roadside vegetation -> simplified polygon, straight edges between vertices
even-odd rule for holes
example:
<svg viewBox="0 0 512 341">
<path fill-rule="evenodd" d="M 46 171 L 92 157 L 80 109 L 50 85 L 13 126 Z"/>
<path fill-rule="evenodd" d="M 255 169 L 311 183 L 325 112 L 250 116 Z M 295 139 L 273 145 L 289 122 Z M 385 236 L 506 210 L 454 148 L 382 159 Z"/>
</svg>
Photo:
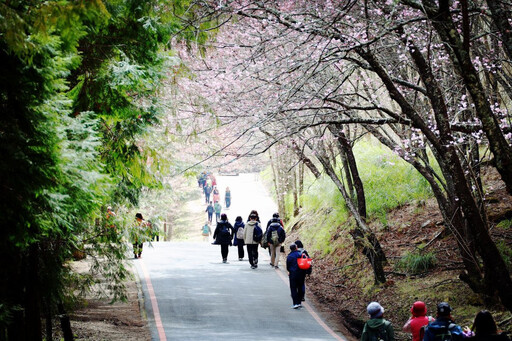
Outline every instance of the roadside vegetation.
<svg viewBox="0 0 512 341">
<path fill-rule="evenodd" d="M 314 256 L 315 271 L 308 281 L 308 289 L 315 293 L 316 300 L 322 304 L 324 310 L 332 310 L 354 336 L 358 337 L 366 316 L 365 307 L 370 301 L 379 300 L 386 308 L 386 317 L 393 322 L 399 340 L 407 340 L 408 336 L 401 332 L 401 327 L 409 317 L 410 306 L 417 300 L 426 301 L 430 314 L 435 315 L 435 305 L 441 301 L 447 301 L 455 308 L 454 317 L 458 323 L 470 326 L 475 315 L 480 309 L 490 309 L 504 331 L 512 331 L 512 315 L 497 302 L 473 292 L 469 286 L 459 279 L 459 274 L 463 267 L 457 248 L 454 235 L 447 231 L 429 185 L 415 169 L 395 155 L 368 138 L 359 140 L 353 148 L 364 186 L 368 212 L 367 222 L 380 241 L 387 260 L 385 270 L 387 281 L 379 284 L 374 282 L 372 269 L 354 244 L 350 234 L 355 224 L 340 193 L 325 175 L 317 178 L 309 174 L 304 177 L 304 192 L 297 200 L 301 204 L 298 214 L 294 215 L 294 195 L 292 189 L 284 196 L 286 217 L 287 243 L 299 237 Z M 487 204 L 487 209 L 493 212 L 493 237 L 509 269 L 512 261 L 510 207 L 512 200 L 492 168 L 488 167 L 483 173 L 483 180 L 488 190 L 487 195 L 492 203 Z M 270 168 L 263 173 L 269 187 L 273 186 L 272 172 Z"/>
</svg>

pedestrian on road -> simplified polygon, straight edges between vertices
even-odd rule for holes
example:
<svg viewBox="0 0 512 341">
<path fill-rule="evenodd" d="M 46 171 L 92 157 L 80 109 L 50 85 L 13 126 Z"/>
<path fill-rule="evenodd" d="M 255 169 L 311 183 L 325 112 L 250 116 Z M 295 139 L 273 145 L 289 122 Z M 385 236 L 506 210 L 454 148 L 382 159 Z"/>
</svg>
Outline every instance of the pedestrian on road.
<svg viewBox="0 0 512 341">
<path fill-rule="evenodd" d="M 212 218 L 214 210 L 214 208 L 211 201 L 210 201 L 208 206 L 207 207 L 205 211 L 206 212 L 208 213 L 208 220 L 210 224 L 212 222 Z"/>
<path fill-rule="evenodd" d="M 303 244 L 300 240 L 296 240 L 295 243 L 299 252 L 301 256 L 301 258 L 304 253 L 309 259 L 310 257 L 308 253 L 304 248 Z M 305 301 L 305 291 L 306 289 L 305 284 L 305 280 L 304 282 L 303 289 L 302 294 L 303 292 L 303 296 L 301 297 L 301 301 Z M 311 274 L 311 267 L 307 270 L 301 270 L 303 271 L 305 275 L 307 275 Z"/>
<path fill-rule="evenodd" d="M 422 341 L 423 339 L 424 329 L 422 328 L 435 320 L 432 316 L 426 316 L 427 310 L 425 303 L 421 301 L 416 301 L 413 305 L 410 310 L 412 315 L 403 327 L 403 331 L 407 333 L 412 333 L 412 341 Z"/>
<path fill-rule="evenodd" d="M 144 241 L 149 240 L 149 233 L 147 224 L 143 218 L 142 213 L 136 213 L 135 218 L 135 223 L 130 232 L 130 238 L 132 241 L 133 248 L 134 258 L 140 258 L 143 250 L 143 245 Z"/>
<path fill-rule="evenodd" d="M 215 202 L 219 202 L 220 200 L 220 193 L 217 187 L 215 186 L 213 189 L 213 201 Z"/>
<path fill-rule="evenodd" d="M 367 312 L 370 318 L 365 324 L 362 332 L 361 341 L 381 340 L 386 341 L 394 341 L 394 331 L 391 323 L 383 318 L 384 308 L 377 302 L 371 302 L 367 307 Z"/>
<path fill-rule="evenodd" d="M 305 273 L 298 267 L 298 263 L 297 261 L 300 257 L 300 253 L 297 249 L 297 244 L 290 244 L 290 252 L 287 257 L 286 263 L 286 267 L 288 272 L 291 295 L 293 303 L 292 308 L 297 309 L 302 307 L 301 302 L 302 297 L 304 297 L 303 288 L 304 287 Z"/>
<path fill-rule="evenodd" d="M 205 225 L 202 227 L 201 232 L 202 230 L 203 241 L 209 241 L 209 237 L 211 234 L 211 230 L 210 225 L 211 221 L 206 221 Z"/>
<path fill-rule="evenodd" d="M 472 331 L 475 335 L 471 337 L 467 338 L 467 340 L 476 341 L 510 341 L 509 337 L 504 333 L 499 333 L 495 322 L 490 312 L 486 310 L 481 310 L 483 311 L 478 312 L 476 316 L 472 327 Z"/>
<path fill-rule="evenodd" d="M 207 186 L 204 187 L 205 201 L 207 204 L 210 200 L 210 196 L 212 191 L 212 187 L 207 185 Z"/>
<path fill-rule="evenodd" d="M 232 245 L 233 231 L 233 227 L 228 221 L 227 214 L 222 214 L 215 230 L 213 237 L 215 240 L 215 244 L 221 245 L 221 255 L 224 263 L 226 264 L 230 245 Z"/>
<path fill-rule="evenodd" d="M 214 208 L 216 216 L 216 222 L 220 222 L 218 221 L 223 219 L 221 219 L 221 213 L 222 207 L 218 201 L 214 203 Z"/>
<path fill-rule="evenodd" d="M 225 196 L 225 205 L 226 209 L 230 209 L 229 208 L 231 204 L 231 193 L 229 187 L 226 187 Z"/>
<path fill-rule="evenodd" d="M 242 261 L 244 257 L 244 233 L 245 225 L 241 216 L 238 216 L 235 221 L 234 228 L 234 244 L 238 249 L 238 253 L 239 261 Z"/>
<path fill-rule="evenodd" d="M 279 261 L 279 254 L 281 245 L 284 241 L 286 237 L 286 234 L 280 222 L 279 215 L 278 213 L 274 213 L 270 223 L 268 229 L 266 236 L 267 240 L 267 245 L 269 246 L 271 254 L 271 258 L 270 265 L 278 269 Z"/>
<path fill-rule="evenodd" d="M 459 325 L 455 324 L 451 315 L 452 308 L 450 306 L 447 302 L 440 302 L 437 307 L 437 316 L 435 322 L 429 323 L 425 330 L 423 341 L 433 341 L 438 337 L 447 333 L 450 332 L 451 336 L 454 341 L 463 339 L 463 333 L 462 329 Z"/>
<path fill-rule="evenodd" d="M 258 218 L 257 214 L 249 214 L 249 221 L 245 224 L 244 233 L 244 242 L 247 246 L 247 251 L 250 265 L 252 269 L 256 269 L 258 266 L 258 248 L 259 242 L 254 241 L 254 232 L 255 228 L 259 224 L 257 220 Z"/>
</svg>

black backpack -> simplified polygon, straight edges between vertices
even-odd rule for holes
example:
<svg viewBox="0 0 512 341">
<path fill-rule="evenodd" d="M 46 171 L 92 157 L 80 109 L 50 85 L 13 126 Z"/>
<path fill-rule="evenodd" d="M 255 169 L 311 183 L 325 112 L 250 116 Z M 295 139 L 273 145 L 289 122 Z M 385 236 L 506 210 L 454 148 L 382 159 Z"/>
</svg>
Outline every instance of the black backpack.
<svg viewBox="0 0 512 341">
<path fill-rule="evenodd" d="M 392 322 L 386 321 L 384 321 L 383 325 L 381 325 L 379 329 L 375 330 L 376 329 L 371 330 L 375 332 L 370 333 L 369 338 L 370 341 L 388 341 L 389 339 L 388 335 L 387 334 L 387 329 L 391 323 Z"/>
<path fill-rule="evenodd" d="M 261 228 L 257 222 L 254 226 L 253 237 L 253 241 L 256 242 L 261 242 L 263 234 L 263 232 Z"/>
<path fill-rule="evenodd" d="M 220 228 L 219 235 L 222 238 L 229 239 L 231 237 L 229 229 L 227 225 L 226 224 L 222 224 Z"/>
</svg>

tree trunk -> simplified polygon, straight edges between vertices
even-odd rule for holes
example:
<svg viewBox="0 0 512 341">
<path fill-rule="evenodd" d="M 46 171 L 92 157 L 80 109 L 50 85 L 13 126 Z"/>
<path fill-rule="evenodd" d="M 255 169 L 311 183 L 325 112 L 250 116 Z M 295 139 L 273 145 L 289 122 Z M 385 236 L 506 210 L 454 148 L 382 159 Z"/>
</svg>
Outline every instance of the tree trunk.
<svg viewBox="0 0 512 341">
<path fill-rule="evenodd" d="M 334 170 L 326 157 L 321 155 L 321 151 L 317 151 L 316 156 L 322 165 L 327 174 L 335 184 L 342 195 L 349 210 L 355 219 L 356 221 L 356 227 L 351 232 L 356 248 L 361 250 L 364 255 L 368 258 L 373 270 L 375 283 L 384 283 L 386 280 L 383 265 L 387 260 L 378 240 L 373 232 L 366 224 L 365 220 L 359 213 L 341 181 L 337 176 Z"/>
<path fill-rule="evenodd" d="M 62 303 L 60 303 L 56 306 L 58 306 L 59 317 L 64 338 L 65 341 L 73 341 L 74 337 L 72 331 L 69 317 L 66 312 Z"/>
</svg>

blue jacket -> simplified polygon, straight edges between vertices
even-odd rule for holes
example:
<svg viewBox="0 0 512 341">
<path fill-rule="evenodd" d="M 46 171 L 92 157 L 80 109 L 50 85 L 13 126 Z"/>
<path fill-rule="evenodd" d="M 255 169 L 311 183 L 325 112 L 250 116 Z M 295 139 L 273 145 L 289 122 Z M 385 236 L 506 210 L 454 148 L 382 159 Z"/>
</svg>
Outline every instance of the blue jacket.
<svg viewBox="0 0 512 341">
<path fill-rule="evenodd" d="M 283 243 L 286 237 L 286 234 L 280 223 L 276 222 L 271 223 L 269 226 L 266 234 L 267 242 L 273 244 L 271 239 L 273 231 L 277 231 L 278 237 L 278 242 L 279 244 Z"/>
<path fill-rule="evenodd" d="M 436 335 L 443 334 L 450 332 L 453 340 L 463 340 L 463 334 L 462 330 L 460 326 L 456 324 L 448 318 L 443 316 L 439 316 L 434 322 L 429 323 L 425 330 L 424 341 L 433 341 Z"/>
<path fill-rule="evenodd" d="M 297 250 L 290 252 L 287 257 L 286 263 L 287 271 L 289 272 L 289 276 L 293 278 L 294 277 L 305 276 L 304 272 L 298 267 L 298 264 L 297 259 L 301 257 L 301 253 Z"/>
</svg>

